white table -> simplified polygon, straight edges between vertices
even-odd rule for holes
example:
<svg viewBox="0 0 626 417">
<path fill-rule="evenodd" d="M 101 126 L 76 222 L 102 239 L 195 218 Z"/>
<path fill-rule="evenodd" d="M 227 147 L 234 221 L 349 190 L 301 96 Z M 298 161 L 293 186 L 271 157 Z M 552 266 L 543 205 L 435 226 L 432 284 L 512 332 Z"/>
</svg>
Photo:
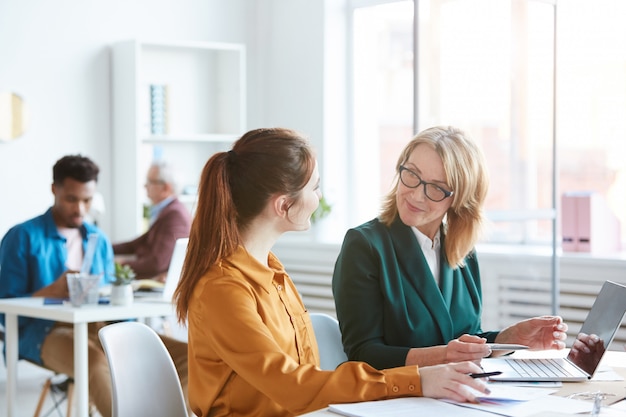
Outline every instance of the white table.
<svg viewBox="0 0 626 417">
<path fill-rule="evenodd" d="M 60 322 L 73 323 L 74 329 L 74 377 L 76 397 L 77 417 L 87 417 L 89 410 L 88 369 L 88 343 L 87 324 L 92 322 L 120 320 L 173 315 L 173 305 L 168 302 L 158 302 L 143 300 L 136 300 L 131 306 L 123 306 L 101 305 L 74 307 L 70 305 L 44 305 L 44 299 L 35 297 L 22 298 L 0 299 L 0 313 L 5 313 L 5 334 L 7 381 L 6 394 L 8 410 L 7 417 L 17 417 L 17 374 L 18 352 L 18 316 L 46 319 Z"/>
</svg>

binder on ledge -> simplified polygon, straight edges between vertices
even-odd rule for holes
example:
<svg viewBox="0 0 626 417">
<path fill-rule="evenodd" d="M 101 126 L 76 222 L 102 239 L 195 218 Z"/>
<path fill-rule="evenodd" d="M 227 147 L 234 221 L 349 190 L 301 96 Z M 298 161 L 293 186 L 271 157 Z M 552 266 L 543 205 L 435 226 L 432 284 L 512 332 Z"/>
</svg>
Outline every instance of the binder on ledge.
<svg viewBox="0 0 626 417">
<path fill-rule="evenodd" d="M 592 253 L 605 252 L 616 252 L 620 250 L 621 237 L 619 220 L 610 209 L 605 200 L 600 194 L 593 192 L 572 192 L 561 195 L 561 226 L 562 246 L 563 252 L 588 252 Z"/>
</svg>

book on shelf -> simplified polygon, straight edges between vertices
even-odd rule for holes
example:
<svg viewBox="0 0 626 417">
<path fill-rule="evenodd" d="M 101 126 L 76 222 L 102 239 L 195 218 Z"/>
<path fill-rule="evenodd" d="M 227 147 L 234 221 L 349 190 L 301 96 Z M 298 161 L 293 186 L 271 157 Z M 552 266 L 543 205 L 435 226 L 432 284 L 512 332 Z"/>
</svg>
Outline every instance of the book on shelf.
<svg viewBox="0 0 626 417">
<path fill-rule="evenodd" d="M 150 119 L 151 133 L 154 135 L 162 135 L 168 133 L 168 86 L 161 84 L 150 84 Z"/>
</svg>

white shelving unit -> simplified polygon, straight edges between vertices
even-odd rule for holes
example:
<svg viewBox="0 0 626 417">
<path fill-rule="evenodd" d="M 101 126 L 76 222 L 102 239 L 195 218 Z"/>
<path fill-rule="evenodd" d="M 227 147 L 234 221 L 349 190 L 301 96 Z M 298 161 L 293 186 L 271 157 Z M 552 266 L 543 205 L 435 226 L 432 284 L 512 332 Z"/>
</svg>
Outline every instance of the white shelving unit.
<svg viewBox="0 0 626 417">
<path fill-rule="evenodd" d="M 173 164 L 180 175 L 182 185 L 187 192 L 180 197 L 192 211 L 195 206 L 195 192 L 203 166 L 213 153 L 227 149 L 246 129 L 246 108 L 245 45 L 239 44 L 195 42 L 175 43 L 147 42 L 132 40 L 112 45 L 113 160 L 112 237 L 114 241 L 133 237 L 144 231 L 143 205 L 148 202 L 144 186 L 148 167 L 154 159 L 162 158 Z M 164 129 L 154 129 L 152 123 L 151 85 L 166 86 L 165 119 Z"/>
</svg>

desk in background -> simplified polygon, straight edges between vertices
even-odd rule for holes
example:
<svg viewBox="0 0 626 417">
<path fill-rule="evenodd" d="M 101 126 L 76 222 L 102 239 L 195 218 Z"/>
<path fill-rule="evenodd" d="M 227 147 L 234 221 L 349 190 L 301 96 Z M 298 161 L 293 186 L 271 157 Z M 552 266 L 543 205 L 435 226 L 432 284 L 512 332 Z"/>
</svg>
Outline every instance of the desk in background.
<svg viewBox="0 0 626 417">
<path fill-rule="evenodd" d="M 132 305 L 126 306 L 99 305 L 75 307 L 68 305 L 44 305 L 44 299 L 35 297 L 23 298 L 0 299 L 0 313 L 5 313 L 5 335 L 7 378 L 6 394 L 7 398 L 7 417 L 16 417 L 18 343 L 19 338 L 18 327 L 18 316 L 45 319 L 74 324 L 74 376 L 76 396 L 77 417 L 85 417 L 89 415 L 88 367 L 87 348 L 88 344 L 87 329 L 87 324 L 92 322 L 109 321 L 166 316 L 173 314 L 173 305 L 166 302 L 151 302 L 136 300 Z"/>
</svg>

